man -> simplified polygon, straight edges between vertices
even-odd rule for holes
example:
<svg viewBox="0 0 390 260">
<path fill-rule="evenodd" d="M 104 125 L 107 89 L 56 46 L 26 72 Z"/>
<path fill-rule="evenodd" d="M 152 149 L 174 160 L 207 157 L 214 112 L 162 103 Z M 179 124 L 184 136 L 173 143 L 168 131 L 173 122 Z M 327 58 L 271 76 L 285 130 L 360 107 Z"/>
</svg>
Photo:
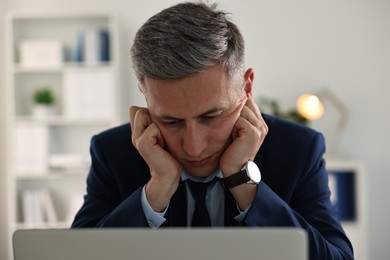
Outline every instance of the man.
<svg viewBox="0 0 390 260">
<path fill-rule="evenodd" d="M 244 43 L 238 28 L 214 5 L 209 6 L 201 3 L 185 3 L 173 6 L 150 18 L 138 31 L 131 51 L 131 55 L 139 86 L 147 101 L 147 108 L 133 106 L 129 110 L 130 123 L 104 132 L 93 137 L 91 145 L 92 166 L 87 181 L 87 193 L 84 204 L 74 219 L 73 227 L 135 227 L 190 226 L 293 226 L 305 228 L 310 239 L 310 259 L 353 259 L 352 247 L 337 220 L 331 205 L 324 160 L 324 141 L 322 135 L 306 127 L 261 114 L 253 99 L 252 91 L 254 76 L 254 70 L 244 68 Z M 197 191 L 203 189 L 199 183 L 208 183 L 202 198 L 198 199 Z"/>
</svg>

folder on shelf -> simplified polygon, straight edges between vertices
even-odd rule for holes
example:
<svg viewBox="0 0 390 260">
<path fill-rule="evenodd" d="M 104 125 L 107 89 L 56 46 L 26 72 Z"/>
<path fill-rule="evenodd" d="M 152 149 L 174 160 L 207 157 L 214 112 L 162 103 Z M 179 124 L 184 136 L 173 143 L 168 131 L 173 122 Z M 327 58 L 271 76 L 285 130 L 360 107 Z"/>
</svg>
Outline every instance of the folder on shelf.
<svg viewBox="0 0 390 260">
<path fill-rule="evenodd" d="M 97 32 L 94 30 L 89 30 L 85 32 L 84 49 L 84 62 L 89 65 L 95 65 L 99 63 L 99 40 Z"/>
<path fill-rule="evenodd" d="M 48 40 L 34 39 L 30 39 L 26 40 L 22 40 L 20 44 L 20 65 L 24 68 L 47 68 L 60 67 L 63 62 L 63 46 L 61 42 L 57 40 L 47 39 Z"/>
<path fill-rule="evenodd" d="M 57 216 L 51 196 L 48 190 L 43 188 L 37 189 L 27 189 L 22 191 L 23 222 L 28 225 L 33 225 L 45 223 L 54 223 L 58 221 Z"/>
<path fill-rule="evenodd" d="M 91 163 L 90 157 L 89 154 L 67 153 L 61 153 L 59 154 L 54 154 L 50 155 L 49 162 L 50 168 L 64 172 L 68 172 L 67 171 L 71 172 L 79 170 L 87 170 Z"/>
<path fill-rule="evenodd" d="M 115 118 L 114 103 L 115 88 L 114 87 L 114 76 L 112 70 L 82 71 L 75 70 L 75 71 L 66 71 L 63 76 L 64 98 L 64 115 L 69 118 L 74 119 L 97 119 L 108 120 Z"/>
<path fill-rule="evenodd" d="M 24 124 L 20 123 L 16 125 L 15 134 L 15 153 L 14 162 L 15 172 L 20 175 L 41 175 L 47 173 L 48 167 L 49 141 L 48 142 L 49 134 L 49 130 L 47 126 L 30 124 Z"/>
<path fill-rule="evenodd" d="M 23 222 L 28 225 L 32 225 L 45 222 L 43 220 L 43 214 L 41 210 L 40 209 L 40 205 L 39 200 L 37 194 L 34 190 L 24 190 L 22 193 L 22 197 L 23 217 Z"/>
</svg>

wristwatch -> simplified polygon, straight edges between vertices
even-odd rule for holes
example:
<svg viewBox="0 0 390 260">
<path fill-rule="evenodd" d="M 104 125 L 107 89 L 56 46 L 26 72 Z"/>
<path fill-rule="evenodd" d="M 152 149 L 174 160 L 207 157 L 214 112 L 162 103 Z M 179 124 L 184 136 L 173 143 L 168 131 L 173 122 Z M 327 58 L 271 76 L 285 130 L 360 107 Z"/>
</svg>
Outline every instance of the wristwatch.
<svg viewBox="0 0 390 260">
<path fill-rule="evenodd" d="M 242 169 L 238 172 L 232 175 L 222 179 L 222 181 L 224 185 L 227 189 L 246 183 L 251 184 L 256 184 L 260 183 L 261 179 L 261 174 L 257 164 L 250 160 L 248 160 Z"/>
</svg>

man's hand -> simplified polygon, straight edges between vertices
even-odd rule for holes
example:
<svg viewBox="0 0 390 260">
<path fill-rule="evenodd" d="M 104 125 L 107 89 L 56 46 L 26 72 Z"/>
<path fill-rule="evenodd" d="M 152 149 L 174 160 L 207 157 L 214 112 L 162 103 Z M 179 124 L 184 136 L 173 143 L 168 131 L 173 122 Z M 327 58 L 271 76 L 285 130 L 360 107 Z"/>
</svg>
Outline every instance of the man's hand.
<svg viewBox="0 0 390 260">
<path fill-rule="evenodd" d="M 253 161 L 268 132 L 268 128 L 264 120 L 261 115 L 260 110 L 251 97 L 250 96 L 247 100 L 235 125 L 232 134 L 232 142 L 225 151 L 220 160 L 220 168 L 225 178 L 235 173 L 239 172 L 248 159 Z M 247 184 L 234 187 L 230 190 L 235 198 L 237 203 L 242 210 L 246 209 L 253 201 L 256 191 L 256 186 L 249 184 Z"/>
<path fill-rule="evenodd" d="M 149 166 L 151 178 L 146 187 L 146 196 L 152 208 L 157 212 L 162 212 L 168 204 L 171 198 L 177 189 L 180 180 L 181 166 L 164 148 L 164 140 L 158 127 L 151 119 L 147 108 L 132 106 L 129 110 L 130 123 L 132 130 L 132 143 Z"/>
</svg>

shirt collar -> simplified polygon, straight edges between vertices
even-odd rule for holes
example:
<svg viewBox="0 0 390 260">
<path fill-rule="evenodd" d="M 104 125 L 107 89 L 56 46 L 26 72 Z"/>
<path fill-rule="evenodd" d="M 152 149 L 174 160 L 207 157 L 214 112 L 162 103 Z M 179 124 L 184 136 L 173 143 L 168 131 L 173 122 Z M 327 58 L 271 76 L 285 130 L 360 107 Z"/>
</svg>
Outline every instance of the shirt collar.
<svg viewBox="0 0 390 260">
<path fill-rule="evenodd" d="M 183 169 L 181 173 L 181 180 L 184 181 L 188 180 L 189 179 L 195 182 L 201 182 L 206 183 L 212 181 L 215 177 L 219 178 L 223 178 L 222 172 L 221 171 L 219 167 L 214 173 L 206 177 L 195 177 L 191 175 L 186 171 Z"/>
</svg>

